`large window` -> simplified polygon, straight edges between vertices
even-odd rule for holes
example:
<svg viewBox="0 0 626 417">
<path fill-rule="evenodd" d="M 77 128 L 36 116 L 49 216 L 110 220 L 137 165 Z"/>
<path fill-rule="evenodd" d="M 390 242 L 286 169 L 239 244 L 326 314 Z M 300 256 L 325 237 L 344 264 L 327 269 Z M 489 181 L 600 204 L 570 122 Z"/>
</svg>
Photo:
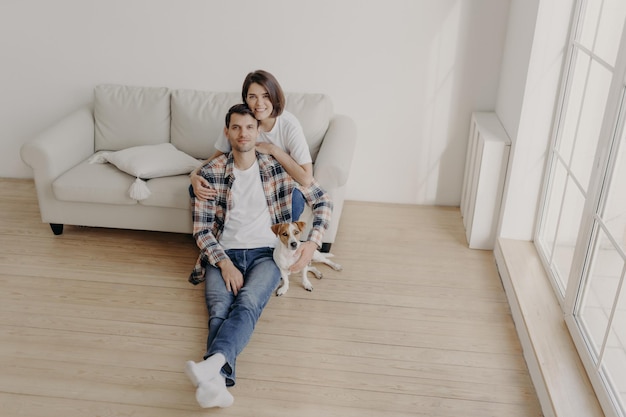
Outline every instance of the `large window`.
<svg viewBox="0 0 626 417">
<path fill-rule="evenodd" d="M 626 35 L 624 31 L 626 16 L 626 0 L 580 0 L 573 21 L 567 61 L 554 131 L 535 241 L 566 316 L 566 321 L 606 415 L 626 417 L 626 111 Z"/>
</svg>

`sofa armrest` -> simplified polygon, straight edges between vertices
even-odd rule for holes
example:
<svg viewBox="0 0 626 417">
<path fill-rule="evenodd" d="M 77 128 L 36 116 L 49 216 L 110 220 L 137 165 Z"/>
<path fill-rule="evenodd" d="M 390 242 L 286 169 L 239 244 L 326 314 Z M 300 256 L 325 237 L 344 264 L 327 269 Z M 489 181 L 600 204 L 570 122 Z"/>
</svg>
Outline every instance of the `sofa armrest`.
<svg viewBox="0 0 626 417">
<path fill-rule="evenodd" d="M 343 115 L 334 115 L 330 122 L 314 164 L 314 178 L 325 188 L 333 188 L 340 187 L 346 184 L 348 179 L 355 149 L 357 132 L 355 123 L 350 117 Z"/>
<path fill-rule="evenodd" d="M 94 123 L 93 114 L 89 106 L 85 106 L 65 117 L 52 126 L 43 131 L 33 139 L 22 146 L 20 152 L 22 160 L 33 169 L 36 183 L 40 186 L 50 183 L 60 175 L 92 155 L 94 151 Z"/>
</svg>

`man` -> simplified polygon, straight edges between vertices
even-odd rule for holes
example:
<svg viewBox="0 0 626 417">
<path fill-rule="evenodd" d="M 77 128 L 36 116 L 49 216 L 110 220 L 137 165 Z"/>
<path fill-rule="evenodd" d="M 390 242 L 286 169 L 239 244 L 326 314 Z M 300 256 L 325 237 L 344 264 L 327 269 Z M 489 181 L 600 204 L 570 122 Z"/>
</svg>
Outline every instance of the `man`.
<svg viewBox="0 0 626 417">
<path fill-rule="evenodd" d="M 213 159 L 201 168 L 200 173 L 218 193 L 212 200 L 193 199 L 193 234 L 201 253 L 189 281 L 195 284 L 206 280 L 205 298 L 209 315 L 207 350 L 202 362 L 187 361 L 185 372 L 196 388 L 196 398 L 201 407 L 229 407 L 235 400 L 226 388 L 235 384 L 235 359 L 249 341 L 257 321 L 269 299 L 280 282 L 280 272 L 273 260 L 273 247 L 277 239 L 271 231 L 272 224 L 292 221 L 290 198 L 297 184 L 273 157 L 254 151 L 259 129 L 259 123 L 250 109 L 243 103 L 230 108 L 226 116 L 224 132 L 231 145 L 231 152 Z M 326 194 L 315 182 L 308 187 L 300 189 L 315 215 L 308 241 L 300 245 L 301 257 L 291 269 L 298 270 L 309 263 L 315 250 L 319 248 L 323 234 L 328 225 L 333 205 Z"/>
</svg>

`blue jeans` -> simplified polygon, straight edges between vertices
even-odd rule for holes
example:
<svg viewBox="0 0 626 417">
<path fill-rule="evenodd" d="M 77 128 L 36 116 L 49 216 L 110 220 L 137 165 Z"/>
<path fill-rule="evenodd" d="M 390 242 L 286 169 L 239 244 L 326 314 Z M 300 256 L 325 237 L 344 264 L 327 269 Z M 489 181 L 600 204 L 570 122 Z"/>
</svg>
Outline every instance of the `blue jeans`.
<svg viewBox="0 0 626 417">
<path fill-rule="evenodd" d="M 302 213 L 303 213 L 306 202 L 305 198 L 300 190 L 296 188 L 292 194 L 292 221 L 298 221 Z"/>
<path fill-rule="evenodd" d="M 257 322 L 264 308 L 280 282 L 280 272 L 273 259 L 273 249 L 268 247 L 252 249 L 234 249 L 225 251 L 233 263 L 243 274 L 244 284 L 236 296 L 227 290 L 219 268 L 208 266 L 206 270 L 205 299 L 209 315 L 206 359 L 216 353 L 222 353 L 226 359 L 226 364 L 222 369 L 227 385 L 231 386 L 235 384 L 235 366 L 236 358 L 248 343 Z"/>
</svg>

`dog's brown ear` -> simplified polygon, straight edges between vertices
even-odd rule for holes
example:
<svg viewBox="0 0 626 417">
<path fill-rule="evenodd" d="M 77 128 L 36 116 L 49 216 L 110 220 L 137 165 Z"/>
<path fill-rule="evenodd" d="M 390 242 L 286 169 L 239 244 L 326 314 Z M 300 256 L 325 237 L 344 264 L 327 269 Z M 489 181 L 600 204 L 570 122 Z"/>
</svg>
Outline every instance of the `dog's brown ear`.
<svg viewBox="0 0 626 417">
<path fill-rule="evenodd" d="M 271 226 L 271 228 L 272 232 L 276 235 L 278 235 L 281 224 L 275 224 Z"/>
<path fill-rule="evenodd" d="M 296 221 L 298 222 L 294 222 L 297 226 L 300 231 L 304 230 L 305 226 L 306 226 L 306 222 L 302 221 Z"/>
</svg>

